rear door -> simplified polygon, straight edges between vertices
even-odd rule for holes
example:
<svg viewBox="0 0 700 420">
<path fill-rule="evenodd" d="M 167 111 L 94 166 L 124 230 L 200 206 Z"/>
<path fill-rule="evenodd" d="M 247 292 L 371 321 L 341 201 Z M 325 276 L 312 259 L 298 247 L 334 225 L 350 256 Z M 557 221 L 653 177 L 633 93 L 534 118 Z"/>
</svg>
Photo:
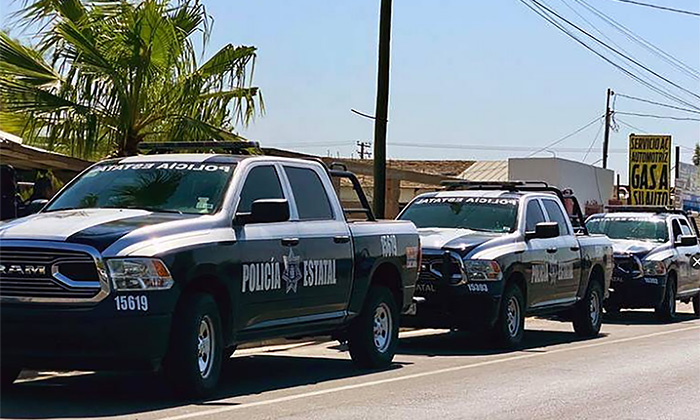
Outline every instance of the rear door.
<svg viewBox="0 0 700 420">
<path fill-rule="evenodd" d="M 546 198 L 541 200 L 547 215 L 548 221 L 555 222 L 559 225 L 560 235 L 556 240 L 556 252 L 551 253 L 552 258 L 550 264 L 550 280 L 555 286 L 557 297 L 557 303 L 564 303 L 575 300 L 577 295 L 581 274 L 580 246 L 578 241 L 575 236 L 569 220 L 559 200 Z"/>
<path fill-rule="evenodd" d="M 310 320 L 341 319 L 344 315 L 352 286 L 352 238 L 342 209 L 336 197 L 332 184 L 324 170 L 316 165 L 305 165 L 301 163 L 283 163 L 284 173 L 293 195 L 300 243 L 298 256 L 302 275 L 296 292 Z"/>
</svg>

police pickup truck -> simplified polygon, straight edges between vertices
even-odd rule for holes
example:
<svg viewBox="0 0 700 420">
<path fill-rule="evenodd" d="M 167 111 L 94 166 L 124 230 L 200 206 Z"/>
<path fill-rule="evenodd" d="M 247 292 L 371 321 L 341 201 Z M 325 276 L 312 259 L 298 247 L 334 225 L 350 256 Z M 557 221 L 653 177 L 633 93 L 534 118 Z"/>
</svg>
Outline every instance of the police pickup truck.
<svg viewBox="0 0 700 420">
<path fill-rule="evenodd" d="M 158 154 L 171 148 L 210 151 L 223 146 L 218 143 L 152 145 L 151 154 L 104 161 L 92 166 L 67 185 L 39 213 L 0 225 L 1 372 L 3 385 L 12 383 L 22 368 L 78 369 L 84 370 L 161 369 L 181 395 L 202 396 L 216 387 L 222 362 L 241 343 L 280 337 L 299 337 L 329 334 L 348 342 L 351 359 L 362 367 L 384 367 L 392 361 L 397 344 L 400 312 L 411 304 L 421 251 L 416 227 L 410 222 L 374 220 L 356 176 L 344 170 L 330 170 L 317 161 L 231 154 Z M 348 210 L 365 214 L 367 221 L 348 222 L 329 175 L 351 180 L 365 208 Z"/>
<path fill-rule="evenodd" d="M 501 347 L 517 347 L 523 338 L 525 316 L 566 313 L 573 318 L 574 329 L 579 335 L 588 337 L 598 335 L 601 325 L 602 304 L 607 292 L 612 272 L 612 245 L 605 236 L 590 236 L 583 225 L 583 217 L 575 197 L 565 197 L 572 203 L 578 222 L 573 226 L 563 203 L 565 198 L 558 189 L 542 183 L 511 182 L 507 183 L 486 183 L 455 182 L 446 184 L 448 190 L 420 195 L 407 206 L 398 218 L 414 222 L 419 229 L 423 250 L 423 260 L 416 292 L 417 303 L 403 320 L 406 325 L 440 328 L 471 329 L 491 332 Z"/>
<path fill-rule="evenodd" d="M 658 317 L 664 320 L 672 320 L 676 315 L 676 301 L 693 302 L 695 315 L 700 317 L 700 250 L 695 223 L 681 211 L 662 208 L 620 206 L 611 208 L 609 213 L 592 215 L 586 222 L 589 231 L 607 235 L 613 242 L 615 267 L 611 285 L 610 296 L 605 303 L 606 312 L 615 313 L 622 308 L 654 308 Z"/>
</svg>

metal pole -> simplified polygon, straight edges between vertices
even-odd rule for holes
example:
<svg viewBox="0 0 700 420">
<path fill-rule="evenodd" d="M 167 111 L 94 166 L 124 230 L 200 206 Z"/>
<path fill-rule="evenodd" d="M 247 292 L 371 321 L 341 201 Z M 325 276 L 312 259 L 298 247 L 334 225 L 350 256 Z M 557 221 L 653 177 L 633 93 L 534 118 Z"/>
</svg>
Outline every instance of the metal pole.
<svg viewBox="0 0 700 420">
<path fill-rule="evenodd" d="M 608 156 L 609 138 L 609 134 L 611 122 L 611 117 L 612 115 L 610 107 L 610 99 L 614 92 L 608 87 L 606 95 L 606 104 L 605 123 L 605 127 L 603 147 L 603 158 L 602 167 L 607 169 Z"/>
<path fill-rule="evenodd" d="M 385 214 L 386 174 L 386 140 L 388 113 L 389 89 L 390 63 L 391 8 L 392 0 L 381 0 L 379 32 L 379 40 L 377 90 L 375 118 L 374 147 L 374 192 L 373 197 L 374 211 L 377 218 L 383 218 Z"/>
</svg>

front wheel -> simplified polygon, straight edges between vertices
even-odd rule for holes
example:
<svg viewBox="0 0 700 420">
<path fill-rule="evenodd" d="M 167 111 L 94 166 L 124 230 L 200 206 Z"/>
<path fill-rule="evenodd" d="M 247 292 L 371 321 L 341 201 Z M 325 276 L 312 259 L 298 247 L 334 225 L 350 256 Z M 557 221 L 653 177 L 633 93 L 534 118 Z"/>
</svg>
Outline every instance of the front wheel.
<svg viewBox="0 0 700 420">
<path fill-rule="evenodd" d="M 396 352 L 399 328 L 398 321 L 399 313 L 395 299 L 390 290 L 385 287 L 375 285 L 370 287 L 365 303 L 361 312 L 353 321 L 348 332 L 348 345 L 350 354 L 354 363 L 363 368 L 383 368 L 390 365 Z"/>
<path fill-rule="evenodd" d="M 174 319 L 170 348 L 164 364 L 164 372 L 170 380 L 175 392 L 183 396 L 197 398 L 206 396 L 214 390 L 218 382 L 222 362 L 223 350 L 223 342 L 221 322 L 217 305 L 212 296 L 205 294 L 195 294 L 185 298 Z"/>
<path fill-rule="evenodd" d="M 600 331 L 602 323 L 602 312 L 603 290 L 599 282 L 595 281 L 591 281 L 589 285 L 583 300 L 579 301 L 574 310 L 574 317 L 573 324 L 575 333 L 582 337 L 594 337 L 598 335 Z"/>
<path fill-rule="evenodd" d="M 524 325 L 525 319 L 524 312 L 524 299 L 523 294 L 519 286 L 514 283 L 509 283 L 506 287 L 504 294 L 503 294 L 499 311 L 499 315 L 493 330 L 494 339 L 499 347 L 510 348 L 516 348 L 521 344 L 524 334 Z"/>
<path fill-rule="evenodd" d="M 676 316 L 676 282 L 674 277 L 669 277 L 667 282 L 663 300 L 655 309 L 656 315 L 660 320 L 669 322 L 674 320 Z"/>
</svg>

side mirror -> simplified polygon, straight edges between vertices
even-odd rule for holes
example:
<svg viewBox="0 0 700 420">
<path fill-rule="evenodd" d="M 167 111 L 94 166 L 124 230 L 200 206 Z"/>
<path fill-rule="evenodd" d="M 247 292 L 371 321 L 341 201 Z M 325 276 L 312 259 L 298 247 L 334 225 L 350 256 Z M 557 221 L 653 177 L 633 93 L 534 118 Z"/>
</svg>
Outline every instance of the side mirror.
<svg viewBox="0 0 700 420">
<path fill-rule="evenodd" d="M 542 239 L 555 238 L 560 235 L 559 225 L 555 222 L 541 222 L 536 225 L 534 232 L 525 232 L 525 240 L 536 239 Z"/>
<path fill-rule="evenodd" d="M 698 244 L 698 239 L 696 236 L 692 235 L 682 235 L 684 236 L 680 236 L 678 241 L 676 242 L 676 246 L 694 246 Z"/>
<path fill-rule="evenodd" d="M 27 204 L 25 210 L 26 215 L 29 215 L 34 214 L 38 212 L 43 208 L 45 207 L 49 200 L 45 199 L 36 199 Z"/>
<path fill-rule="evenodd" d="M 251 213 L 237 213 L 235 219 L 236 224 L 241 225 L 252 223 L 271 223 L 288 221 L 290 217 L 289 205 L 287 199 L 261 199 L 253 202 L 251 206 Z"/>
</svg>

